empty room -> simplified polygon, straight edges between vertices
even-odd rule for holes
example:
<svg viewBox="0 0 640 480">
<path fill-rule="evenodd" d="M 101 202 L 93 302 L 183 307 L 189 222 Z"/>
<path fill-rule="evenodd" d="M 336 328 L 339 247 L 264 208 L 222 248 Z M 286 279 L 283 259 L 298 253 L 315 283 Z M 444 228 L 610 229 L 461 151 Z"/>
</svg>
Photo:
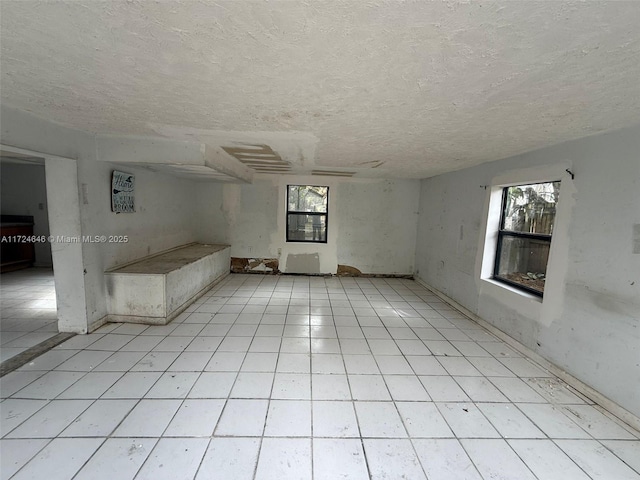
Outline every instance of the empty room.
<svg viewBox="0 0 640 480">
<path fill-rule="evenodd" d="M 238 0 L 1 0 L 0 5 L 0 160 L 2 221 L 0 291 L 0 479 L 288 480 L 640 480 L 640 2 L 508 1 L 493 2 Z"/>
</svg>

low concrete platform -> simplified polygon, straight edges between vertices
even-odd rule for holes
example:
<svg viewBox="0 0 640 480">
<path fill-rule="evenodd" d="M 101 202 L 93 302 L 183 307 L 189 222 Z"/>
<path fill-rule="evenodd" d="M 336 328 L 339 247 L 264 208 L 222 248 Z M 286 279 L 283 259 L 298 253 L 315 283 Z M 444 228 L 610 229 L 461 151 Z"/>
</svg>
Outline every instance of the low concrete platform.
<svg viewBox="0 0 640 480">
<path fill-rule="evenodd" d="M 214 284 L 230 273 L 230 245 L 220 245 L 190 244 L 106 271 L 109 303 L 109 311 L 108 322 L 126 322 L 159 325 L 167 324 Z"/>
</svg>

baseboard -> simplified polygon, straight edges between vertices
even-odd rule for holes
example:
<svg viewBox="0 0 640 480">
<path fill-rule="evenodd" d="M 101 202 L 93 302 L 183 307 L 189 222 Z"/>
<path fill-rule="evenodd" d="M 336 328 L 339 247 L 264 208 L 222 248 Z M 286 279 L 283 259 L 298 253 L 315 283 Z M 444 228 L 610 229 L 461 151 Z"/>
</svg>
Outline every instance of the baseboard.
<svg viewBox="0 0 640 480">
<path fill-rule="evenodd" d="M 88 326 L 88 330 L 87 333 L 91 333 L 106 324 L 109 323 L 109 315 L 106 315 L 101 318 L 100 319 L 93 322 Z"/>
<path fill-rule="evenodd" d="M 452 307 L 472 320 L 525 356 L 562 380 L 581 394 L 585 396 L 604 409 L 603 413 L 612 415 L 634 429 L 640 432 L 640 418 L 635 415 L 583 382 L 508 335 L 438 290 L 429 285 L 421 279 L 416 276 L 415 281 L 437 296 Z"/>
</svg>

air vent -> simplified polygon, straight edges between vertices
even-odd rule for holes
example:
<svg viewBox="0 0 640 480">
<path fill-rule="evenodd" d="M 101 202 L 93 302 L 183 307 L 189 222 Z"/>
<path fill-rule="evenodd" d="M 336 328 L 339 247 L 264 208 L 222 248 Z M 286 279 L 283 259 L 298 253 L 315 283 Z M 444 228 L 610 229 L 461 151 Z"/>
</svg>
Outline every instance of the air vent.
<svg viewBox="0 0 640 480">
<path fill-rule="evenodd" d="M 358 164 L 357 165 L 366 167 L 374 169 L 379 167 L 384 164 L 384 161 L 376 160 L 378 161 L 372 161 L 362 162 Z"/>
<path fill-rule="evenodd" d="M 234 147 L 221 147 L 224 151 L 252 169 L 262 173 L 283 173 L 288 172 L 291 168 L 291 164 L 283 159 L 267 145 L 261 144 L 243 144 L 242 146 Z"/>
<path fill-rule="evenodd" d="M 337 171 L 327 170 L 312 170 L 312 175 L 332 176 L 339 177 L 352 177 L 356 172 Z"/>
</svg>

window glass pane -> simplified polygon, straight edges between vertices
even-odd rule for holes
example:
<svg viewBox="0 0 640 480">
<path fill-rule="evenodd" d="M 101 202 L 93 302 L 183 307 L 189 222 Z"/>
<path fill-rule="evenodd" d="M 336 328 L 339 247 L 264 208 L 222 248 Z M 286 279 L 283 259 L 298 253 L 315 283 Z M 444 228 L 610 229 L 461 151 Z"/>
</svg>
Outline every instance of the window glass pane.
<svg viewBox="0 0 640 480">
<path fill-rule="evenodd" d="M 515 237 L 503 235 L 499 241 L 499 256 L 496 276 L 527 287 L 542 293 L 544 289 L 550 244 L 550 240 Z"/>
<path fill-rule="evenodd" d="M 327 213 L 327 201 L 328 187 L 310 186 L 288 186 L 288 211 L 309 212 L 318 212 Z"/>
<path fill-rule="evenodd" d="M 293 241 L 326 242 L 326 215 L 288 214 L 288 224 L 287 241 Z"/>
<path fill-rule="evenodd" d="M 560 182 L 550 182 L 537 184 L 514 186 L 506 188 L 506 199 L 504 215 L 504 230 L 542 234 L 552 234 L 556 211 L 556 206 L 559 194 Z"/>
</svg>

